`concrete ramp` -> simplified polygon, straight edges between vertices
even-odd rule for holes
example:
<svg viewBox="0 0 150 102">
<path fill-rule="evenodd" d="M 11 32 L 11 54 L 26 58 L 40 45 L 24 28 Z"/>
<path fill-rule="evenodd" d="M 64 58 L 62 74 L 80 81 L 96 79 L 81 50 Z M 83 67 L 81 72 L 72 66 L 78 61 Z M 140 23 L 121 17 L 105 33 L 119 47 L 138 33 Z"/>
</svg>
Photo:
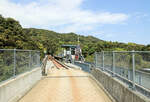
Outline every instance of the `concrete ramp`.
<svg viewBox="0 0 150 102">
<path fill-rule="evenodd" d="M 111 100 L 101 88 L 99 88 L 95 81 L 92 80 L 89 76 L 89 74 L 84 72 L 80 70 L 68 69 L 59 69 L 53 68 L 48 76 L 45 77 L 22 98 L 19 102 L 112 102 Z"/>
</svg>

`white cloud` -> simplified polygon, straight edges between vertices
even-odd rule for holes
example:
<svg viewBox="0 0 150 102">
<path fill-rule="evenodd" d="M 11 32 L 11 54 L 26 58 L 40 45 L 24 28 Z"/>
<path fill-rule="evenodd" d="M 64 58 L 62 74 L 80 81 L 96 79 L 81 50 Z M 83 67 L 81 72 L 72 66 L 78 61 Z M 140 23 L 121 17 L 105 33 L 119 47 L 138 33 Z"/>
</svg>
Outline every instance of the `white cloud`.
<svg viewBox="0 0 150 102">
<path fill-rule="evenodd" d="M 0 14 L 1 14 L 6 17 L 12 17 L 18 20 L 23 26 L 24 27 L 34 27 L 49 28 L 56 27 L 54 28 L 58 31 L 65 32 L 77 32 L 85 30 L 89 30 L 92 31 L 97 25 L 108 24 L 114 24 L 121 23 L 127 20 L 129 16 L 123 13 L 119 13 L 101 12 L 96 12 L 88 10 L 85 10 L 81 8 L 84 1 L 82 0 L 35 0 L 31 2 L 24 4 L 20 2 L 21 3 L 15 3 L 10 0 L 0 0 Z M 58 26 L 58 30 L 57 28 Z"/>
</svg>

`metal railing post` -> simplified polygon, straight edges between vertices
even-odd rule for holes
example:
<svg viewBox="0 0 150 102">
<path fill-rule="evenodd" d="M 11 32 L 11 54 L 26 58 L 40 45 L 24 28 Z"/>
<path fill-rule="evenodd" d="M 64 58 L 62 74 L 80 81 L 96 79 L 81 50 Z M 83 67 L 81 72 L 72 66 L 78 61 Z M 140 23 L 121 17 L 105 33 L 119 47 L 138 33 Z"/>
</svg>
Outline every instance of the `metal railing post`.
<svg viewBox="0 0 150 102">
<path fill-rule="evenodd" d="M 38 64 L 40 67 L 41 62 L 40 64 L 41 61 L 40 60 L 40 53 L 39 51 L 38 60 Z"/>
<path fill-rule="evenodd" d="M 91 64 L 88 64 L 89 68 L 88 71 L 90 74 L 91 70 Z"/>
<path fill-rule="evenodd" d="M 16 49 L 14 49 L 14 63 L 13 74 L 14 78 L 16 75 Z"/>
<path fill-rule="evenodd" d="M 29 69 L 31 69 L 31 51 L 29 51 Z"/>
<path fill-rule="evenodd" d="M 38 53 L 38 66 L 40 66 L 40 53 Z"/>
<path fill-rule="evenodd" d="M 39 52 L 36 52 L 37 59 L 37 63 L 36 66 L 39 67 Z"/>
<path fill-rule="evenodd" d="M 139 75 L 139 85 L 142 85 L 142 80 L 140 72 Z"/>
<path fill-rule="evenodd" d="M 104 65 L 104 51 L 102 52 L 103 54 L 101 55 L 103 55 L 102 59 L 103 65 L 102 63 L 103 67 L 102 70 L 104 71 L 105 70 Z"/>
<path fill-rule="evenodd" d="M 133 74 L 132 72 L 133 76 L 133 80 L 132 82 L 133 86 L 133 89 L 135 89 L 135 51 L 133 49 L 132 54 L 132 70 Z"/>
<path fill-rule="evenodd" d="M 113 50 L 113 76 L 115 76 L 115 52 Z"/>
<path fill-rule="evenodd" d="M 95 66 L 97 69 L 97 52 L 95 52 Z"/>
<path fill-rule="evenodd" d="M 41 65 L 41 61 L 40 56 L 41 56 L 39 51 L 39 67 Z"/>
</svg>

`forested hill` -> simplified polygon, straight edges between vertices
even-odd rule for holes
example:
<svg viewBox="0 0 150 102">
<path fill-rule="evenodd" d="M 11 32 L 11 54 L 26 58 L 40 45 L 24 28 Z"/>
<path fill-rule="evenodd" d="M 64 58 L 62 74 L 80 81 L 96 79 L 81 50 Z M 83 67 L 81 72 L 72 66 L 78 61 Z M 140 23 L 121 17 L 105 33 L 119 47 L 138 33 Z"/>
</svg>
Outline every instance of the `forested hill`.
<svg viewBox="0 0 150 102">
<path fill-rule="evenodd" d="M 41 29 L 29 28 L 22 28 L 18 21 L 17 21 L 12 18 L 5 18 L 0 15 L 0 47 L 1 49 L 6 48 L 28 49 L 36 50 L 40 50 L 42 55 L 44 49 L 47 49 L 48 53 L 53 54 L 58 54 L 61 50 L 61 45 L 64 44 L 77 44 L 77 41 L 78 35 L 74 33 L 58 33 L 53 31 Z M 93 55 L 95 51 L 100 52 L 98 51 L 107 50 L 111 51 L 114 50 L 150 50 L 150 45 L 140 45 L 133 43 L 124 44 L 126 43 L 113 42 L 105 41 L 99 39 L 92 36 L 83 36 L 79 35 L 80 39 L 80 44 L 82 48 L 83 52 L 83 55 L 89 60 L 91 60 L 91 55 Z"/>
</svg>

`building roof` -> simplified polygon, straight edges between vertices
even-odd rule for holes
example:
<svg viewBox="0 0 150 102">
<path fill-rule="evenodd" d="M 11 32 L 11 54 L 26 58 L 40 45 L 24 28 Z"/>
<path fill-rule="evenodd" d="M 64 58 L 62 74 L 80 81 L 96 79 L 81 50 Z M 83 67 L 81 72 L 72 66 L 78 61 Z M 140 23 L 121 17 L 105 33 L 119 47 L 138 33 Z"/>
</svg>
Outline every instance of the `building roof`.
<svg viewBox="0 0 150 102">
<path fill-rule="evenodd" d="M 78 46 L 76 45 L 63 45 L 60 47 L 65 48 L 76 48 Z"/>
</svg>

